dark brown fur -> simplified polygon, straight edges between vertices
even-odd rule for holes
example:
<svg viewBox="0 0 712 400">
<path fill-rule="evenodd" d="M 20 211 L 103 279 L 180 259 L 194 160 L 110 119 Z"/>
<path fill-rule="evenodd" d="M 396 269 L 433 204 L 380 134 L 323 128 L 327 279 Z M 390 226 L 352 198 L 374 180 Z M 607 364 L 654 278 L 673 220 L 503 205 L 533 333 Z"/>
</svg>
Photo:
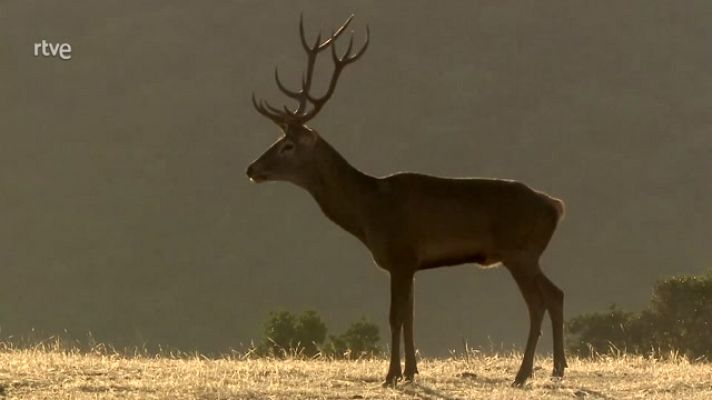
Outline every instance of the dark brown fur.
<svg viewBox="0 0 712 400">
<path fill-rule="evenodd" d="M 341 58 L 333 52 L 334 72 L 325 95 L 317 97 L 310 93 L 314 64 L 319 53 L 329 48 L 352 20 L 352 16 L 326 40 L 309 45 L 300 21 L 301 42 L 307 54 L 307 70 L 299 92 L 286 89 L 274 74 L 280 90 L 300 103 L 296 110 L 280 109 L 252 98 L 256 110 L 279 126 L 285 134 L 248 168 L 247 174 L 253 181 L 282 180 L 301 186 L 311 194 L 329 219 L 358 238 L 371 252 L 376 263 L 391 274 L 391 295 L 389 321 L 391 329 L 391 360 L 385 383 L 391 386 L 404 376 L 411 381 L 417 372 L 413 336 L 413 278 L 416 271 L 466 263 L 476 263 L 487 266 L 502 263 L 511 273 L 527 304 L 530 317 L 530 328 L 522 364 L 513 383 L 521 386 L 532 373 L 534 353 L 544 313 L 548 310 L 552 322 L 554 349 L 554 376 L 563 376 L 566 365 L 563 343 L 563 293 L 540 271 L 539 260 L 564 212 L 564 203 L 518 182 L 494 179 L 465 179 L 441 178 L 413 173 L 400 173 L 381 178 L 372 177 L 357 170 L 314 131 L 304 125 L 318 113 L 331 96 L 342 69 L 362 56 L 368 45 L 368 35 L 361 50 L 351 53 L 351 45 Z M 405 370 L 401 372 L 400 355 L 401 331 L 405 349 Z"/>
<path fill-rule="evenodd" d="M 295 170 L 280 171 L 282 161 L 272 149 L 250 166 L 248 175 L 290 181 L 306 189 L 315 199 L 327 217 L 363 242 L 370 250 L 376 263 L 391 274 L 391 308 L 392 348 L 391 364 L 386 380 L 390 385 L 402 377 L 399 350 L 401 330 L 405 340 L 405 377 L 410 380 L 417 371 L 413 339 L 412 280 L 417 271 L 474 262 L 485 266 L 501 263 L 511 272 L 521 291 L 530 311 L 531 325 L 523 362 L 515 382 L 519 386 L 531 375 L 535 348 L 544 311 L 550 311 L 553 325 L 555 360 L 554 375 L 561 376 L 566 365 L 563 348 L 563 292 L 545 277 L 539 266 L 539 259 L 551 238 L 564 209 L 562 202 L 516 181 L 492 179 L 441 178 L 412 173 L 400 173 L 381 178 L 369 176 L 352 167 L 346 160 L 314 131 L 306 129 L 293 138 L 286 136 L 275 144 L 277 149 L 284 140 L 308 143 L 309 162 L 303 164 L 296 177 L 291 177 Z"/>
</svg>

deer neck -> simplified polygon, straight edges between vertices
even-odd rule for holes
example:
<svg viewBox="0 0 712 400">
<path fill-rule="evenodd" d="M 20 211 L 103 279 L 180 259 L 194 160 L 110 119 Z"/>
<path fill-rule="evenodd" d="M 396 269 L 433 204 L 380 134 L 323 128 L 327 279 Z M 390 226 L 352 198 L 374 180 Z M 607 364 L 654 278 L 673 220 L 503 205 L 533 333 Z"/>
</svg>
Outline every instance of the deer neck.
<svg viewBox="0 0 712 400">
<path fill-rule="evenodd" d="M 367 211 L 371 204 L 377 191 L 377 183 L 376 178 L 363 173 L 349 164 L 336 150 L 319 137 L 315 169 L 313 176 L 306 188 L 315 199 L 326 216 L 335 223 L 361 240 L 365 241 L 364 225 L 367 219 Z"/>
</svg>

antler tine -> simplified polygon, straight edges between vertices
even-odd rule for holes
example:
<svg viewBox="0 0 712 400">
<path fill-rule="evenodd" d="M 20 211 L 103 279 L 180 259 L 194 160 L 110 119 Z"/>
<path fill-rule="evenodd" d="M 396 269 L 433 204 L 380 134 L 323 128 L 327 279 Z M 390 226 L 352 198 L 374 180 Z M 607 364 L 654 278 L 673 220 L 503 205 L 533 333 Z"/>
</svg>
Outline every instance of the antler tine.
<svg viewBox="0 0 712 400">
<path fill-rule="evenodd" d="M 279 124 L 283 122 L 285 118 L 284 117 L 281 112 L 275 113 L 268 111 L 261 100 L 258 102 L 256 99 L 254 92 L 252 94 L 252 101 L 253 105 L 258 112 L 264 116 Z"/>
<path fill-rule="evenodd" d="M 343 24 L 333 33 L 331 37 L 324 41 L 325 42 L 320 43 L 320 39 L 316 39 L 316 43 L 314 46 L 310 46 L 307 42 L 306 36 L 304 31 L 303 14 L 300 14 L 300 25 L 299 23 L 300 38 L 302 45 L 305 51 L 309 53 L 316 51 L 320 51 L 327 47 L 342 34 L 354 18 L 354 14 L 351 14 Z"/>
<path fill-rule="evenodd" d="M 349 58 L 348 62 L 350 63 L 355 61 L 361 57 L 365 52 L 370 42 L 370 32 L 369 27 L 370 26 L 366 25 L 366 37 L 364 43 L 364 44 L 360 50 L 353 56 Z"/>
<path fill-rule="evenodd" d="M 261 101 L 260 104 L 263 104 L 268 110 L 277 115 L 282 115 L 282 110 L 279 109 L 271 105 L 266 101 Z"/>
<path fill-rule="evenodd" d="M 365 52 L 368 47 L 370 39 L 370 31 L 368 26 L 366 26 L 366 37 L 363 45 L 359 51 L 352 55 L 351 53 L 353 42 L 353 32 L 347 49 L 343 56 L 338 60 L 339 63 L 344 64 L 349 64 L 354 62 L 360 58 Z M 335 51 L 332 55 L 336 63 L 337 58 Z"/>
<path fill-rule="evenodd" d="M 274 75 L 276 83 L 279 89 L 288 96 L 295 99 L 300 99 L 302 96 L 301 92 L 297 91 L 293 91 L 285 87 L 281 82 L 278 73 L 278 67 L 275 67 L 275 70 Z"/>
<path fill-rule="evenodd" d="M 308 97 L 308 93 L 311 87 L 314 67 L 318 53 L 330 46 L 333 46 L 334 42 L 346 29 L 353 19 L 354 15 L 350 15 L 342 25 L 326 40 L 322 43 L 320 32 L 317 36 L 313 46 L 309 46 L 304 30 L 303 15 L 301 13 L 299 26 L 300 36 L 300 40 L 304 49 L 307 54 L 307 69 L 302 82 L 302 89 L 298 92 L 290 91 L 289 96 L 298 100 L 299 104 L 297 108 L 293 113 L 294 117 L 306 112 Z M 282 86 L 280 81 L 278 85 Z"/>
<path fill-rule="evenodd" d="M 319 98 L 312 97 L 306 90 L 305 95 L 309 101 L 313 104 L 312 110 L 299 117 L 301 121 L 306 122 L 315 116 L 334 93 L 337 81 L 342 71 L 345 66 L 354 62 L 362 56 L 367 48 L 370 40 L 370 32 L 368 26 L 366 26 L 366 38 L 362 47 L 356 54 L 352 55 L 351 51 L 353 47 L 353 33 L 350 39 L 348 48 L 340 59 L 337 54 L 336 46 L 332 46 L 332 57 L 334 64 L 334 71 L 327 90 L 325 94 Z"/>
<path fill-rule="evenodd" d="M 332 58 L 335 64 L 335 65 L 340 64 L 344 64 L 348 63 L 348 59 L 350 54 L 353 47 L 353 32 L 352 32 L 349 40 L 349 44 L 343 56 L 340 59 L 337 55 L 336 46 L 332 46 Z"/>
<path fill-rule="evenodd" d="M 354 14 L 351 14 L 343 24 L 334 32 L 332 34 L 330 38 L 320 45 L 320 50 L 328 46 L 338 38 L 345 30 L 354 18 Z"/>
<path fill-rule="evenodd" d="M 313 46 L 308 46 L 303 24 L 303 14 L 300 14 L 300 23 L 299 27 L 300 35 L 300 40 L 304 49 L 307 54 L 307 69 L 302 81 L 302 88 L 294 98 L 298 100 L 299 104 L 297 108 L 293 113 L 293 115 L 297 115 L 305 111 L 307 104 L 307 98 L 305 94 L 309 89 L 311 85 L 314 67 L 318 53 L 321 51 L 320 40 L 321 42 L 321 34 L 319 33 Z"/>
<path fill-rule="evenodd" d="M 302 45 L 305 51 L 309 52 L 312 50 L 307 43 L 303 25 L 303 14 L 300 14 L 300 22 L 299 24 L 300 38 Z"/>
</svg>

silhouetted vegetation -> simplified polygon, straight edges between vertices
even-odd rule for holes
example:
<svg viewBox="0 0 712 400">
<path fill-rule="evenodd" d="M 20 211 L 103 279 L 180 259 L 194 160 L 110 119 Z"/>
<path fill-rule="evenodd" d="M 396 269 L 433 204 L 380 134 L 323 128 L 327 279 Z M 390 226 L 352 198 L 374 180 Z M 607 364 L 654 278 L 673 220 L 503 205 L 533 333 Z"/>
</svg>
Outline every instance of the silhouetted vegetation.
<svg viewBox="0 0 712 400">
<path fill-rule="evenodd" d="M 380 337 L 378 327 L 363 318 L 356 322 L 352 323 L 345 333 L 336 336 L 330 334 L 330 343 L 326 350 L 330 354 L 338 357 L 351 358 L 359 358 L 365 356 L 369 356 L 380 352 L 378 344 Z"/>
<path fill-rule="evenodd" d="M 307 310 L 298 315 L 287 311 L 271 312 L 268 317 L 264 327 L 264 338 L 256 349 L 258 354 L 275 356 L 300 355 L 311 357 L 321 354 L 339 358 L 357 358 L 374 354 L 380 351 L 378 344 L 380 339 L 378 326 L 363 319 L 353 323 L 344 333 L 337 335 L 330 335 L 327 343 L 327 328 L 322 318 L 314 310 Z"/>
<path fill-rule="evenodd" d="M 266 353 L 272 355 L 282 355 L 286 352 L 295 354 L 300 353 L 310 357 L 319 353 L 319 349 L 326 337 L 327 328 L 320 316 L 314 310 L 308 310 L 297 316 L 287 311 L 271 312 L 268 317 L 264 331 L 265 337 L 259 349 L 261 353 Z"/>
<path fill-rule="evenodd" d="M 569 351 L 581 356 L 587 356 L 614 351 L 623 351 L 646 355 L 661 355 L 679 353 L 694 359 L 699 358 L 712 359 L 712 336 L 710 332 L 712 325 L 712 271 L 700 276 L 692 276 L 686 275 L 668 278 L 657 282 L 649 306 L 641 312 L 627 312 L 612 306 L 607 312 L 585 314 L 574 318 L 567 323 Z"/>
</svg>

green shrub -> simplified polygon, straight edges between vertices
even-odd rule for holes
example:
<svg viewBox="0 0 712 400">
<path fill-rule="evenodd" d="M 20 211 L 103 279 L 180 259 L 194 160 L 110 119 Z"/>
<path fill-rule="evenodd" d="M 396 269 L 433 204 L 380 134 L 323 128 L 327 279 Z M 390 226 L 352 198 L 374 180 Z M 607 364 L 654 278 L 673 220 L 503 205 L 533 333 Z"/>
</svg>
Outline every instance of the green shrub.
<svg viewBox="0 0 712 400">
<path fill-rule="evenodd" d="M 298 316 L 287 311 L 270 312 L 264 326 L 264 337 L 262 341 L 256 348 L 256 354 L 282 357 L 296 355 L 304 355 L 310 357 L 323 353 L 336 357 L 358 358 L 379 353 L 378 343 L 380 339 L 378 326 L 367 321 L 363 318 L 351 324 L 347 330 L 342 335 L 330 335 L 328 343 L 324 343 L 327 336 L 327 328 L 321 317 L 315 311 L 309 310 Z"/>
<path fill-rule="evenodd" d="M 567 332 L 570 336 L 569 343 L 569 350 L 574 353 L 580 355 L 586 355 L 592 352 L 598 353 L 607 352 L 610 348 L 627 349 L 633 346 L 632 345 L 629 332 L 633 325 L 637 314 L 617 309 L 615 305 L 612 305 L 607 312 L 599 313 L 591 313 L 578 316 L 567 322 Z"/>
<path fill-rule="evenodd" d="M 319 353 L 319 349 L 326 337 L 327 328 L 320 316 L 315 311 L 309 310 L 297 316 L 287 311 L 271 312 L 268 317 L 264 331 L 265 338 L 259 348 L 259 352 L 277 356 L 289 354 L 303 354 L 310 357 Z"/>
<path fill-rule="evenodd" d="M 607 312 L 586 314 L 574 318 L 567 322 L 568 346 L 570 351 L 581 356 L 586 356 L 618 350 L 640 354 L 668 354 L 672 352 L 681 353 L 690 358 L 701 358 L 712 359 L 712 280 L 712 272 L 701 276 L 679 276 L 657 281 L 650 304 L 646 309 L 640 312 L 627 312 L 611 307 Z"/>
<path fill-rule="evenodd" d="M 351 324 L 347 331 L 342 334 L 337 336 L 331 334 L 328 352 L 335 357 L 358 358 L 365 356 L 370 356 L 380 352 L 378 345 L 380 338 L 378 326 L 369 322 L 364 317 L 362 319 Z"/>
<path fill-rule="evenodd" d="M 674 277 L 660 282 L 656 285 L 650 308 L 650 312 L 653 317 L 651 327 L 651 341 L 655 347 L 664 351 L 677 350 L 692 358 L 703 357 L 712 360 L 712 273 L 701 276 L 686 276 Z"/>
</svg>

